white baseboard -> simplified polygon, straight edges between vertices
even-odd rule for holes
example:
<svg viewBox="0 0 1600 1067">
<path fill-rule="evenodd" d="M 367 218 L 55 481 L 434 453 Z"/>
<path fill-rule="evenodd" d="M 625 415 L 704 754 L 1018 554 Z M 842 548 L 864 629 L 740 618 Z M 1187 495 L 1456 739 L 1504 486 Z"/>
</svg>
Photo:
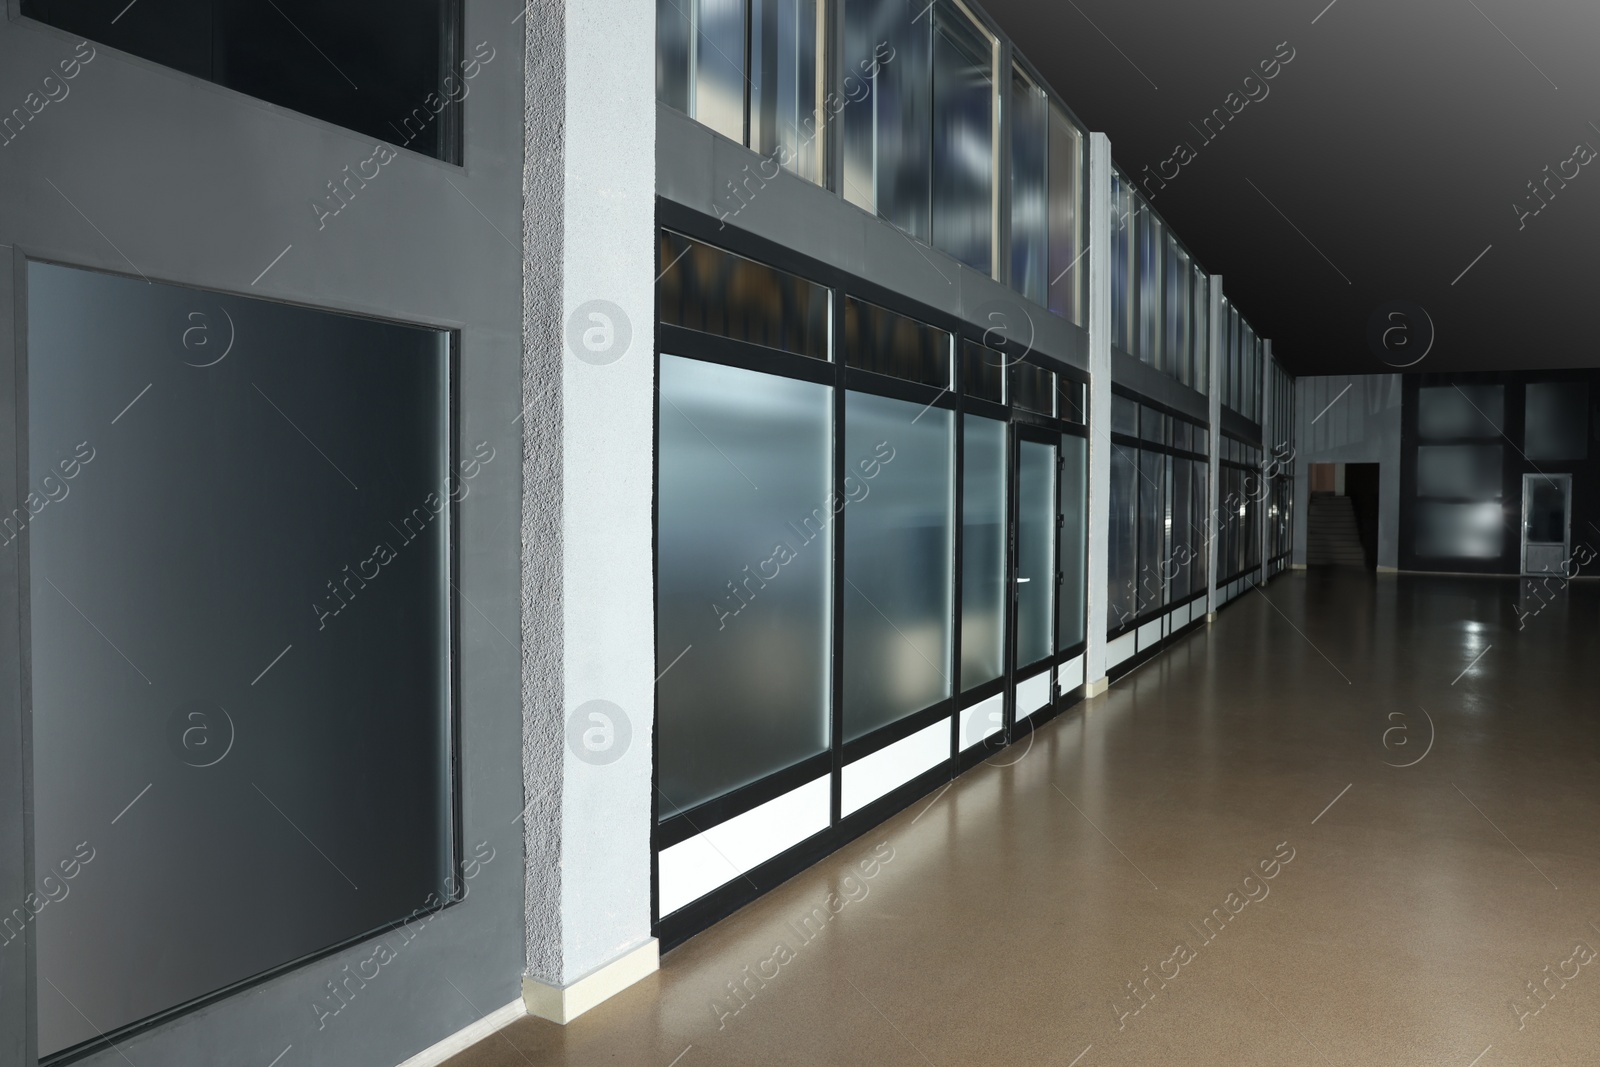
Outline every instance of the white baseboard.
<svg viewBox="0 0 1600 1067">
<path fill-rule="evenodd" d="M 1107 691 L 1110 683 L 1106 675 L 1097 679 L 1089 681 L 1085 684 L 1084 691 L 1085 698 L 1091 698 L 1099 696 Z"/>
<path fill-rule="evenodd" d="M 411 1057 L 398 1067 L 435 1067 L 527 1014 L 524 1001 L 519 998 Z"/>
<path fill-rule="evenodd" d="M 528 976 L 523 978 L 523 1000 L 529 1014 L 565 1025 L 595 1006 L 659 969 L 659 942 L 652 937 L 644 944 L 564 987 L 555 987 Z"/>
</svg>

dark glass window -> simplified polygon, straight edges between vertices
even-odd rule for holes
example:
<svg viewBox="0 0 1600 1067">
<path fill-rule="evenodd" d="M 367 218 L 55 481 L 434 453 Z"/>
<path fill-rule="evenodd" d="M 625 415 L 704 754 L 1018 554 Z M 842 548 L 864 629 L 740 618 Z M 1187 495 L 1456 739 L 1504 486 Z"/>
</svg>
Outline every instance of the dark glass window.
<svg viewBox="0 0 1600 1067">
<path fill-rule="evenodd" d="M 1085 389 L 1082 383 L 1058 375 L 1057 384 L 1058 401 L 1057 416 L 1065 421 L 1080 424 L 1086 424 Z"/>
<path fill-rule="evenodd" d="M 847 365 L 860 369 L 944 388 L 950 385 L 950 333 L 851 297 L 845 300 L 844 352 Z"/>
<path fill-rule="evenodd" d="M 829 359 L 828 338 L 829 290 L 805 279 L 664 230 L 660 232 L 660 262 L 665 266 L 657 286 L 658 315 L 663 323 L 727 337 L 819 359 Z"/>
<path fill-rule="evenodd" d="M 1088 272 L 1084 251 L 1087 240 L 1083 206 L 1084 134 L 1059 107 L 1053 104 L 1050 108 L 1049 161 L 1049 308 L 1078 325 L 1085 325 Z"/>
<path fill-rule="evenodd" d="M 448 333 L 35 262 L 27 267 L 27 391 L 30 479 L 53 498 L 22 533 L 28 538 L 35 850 L 42 871 L 72 858 L 82 842 L 106 855 L 74 883 L 70 903 L 40 911 L 36 925 L 39 1047 L 46 1057 L 316 952 L 388 927 L 452 898 L 454 795 L 451 777 L 451 533 L 456 502 L 514 475 L 516 460 L 481 442 L 452 459 Z"/>
<path fill-rule="evenodd" d="M 1049 212 L 1053 204 L 1049 195 L 1047 165 L 1049 138 L 1050 105 L 1043 91 L 1019 70 L 1013 69 L 1011 86 L 1012 118 L 1011 123 L 1011 286 L 1040 305 L 1046 302 L 1048 286 L 1046 271 L 1050 261 Z"/>
<path fill-rule="evenodd" d="M 933 47 L 932 244 L 982 273 L 990 274 L 992 261 L 993 177 L 996 165 L 992 154 L 994 116 L 993 39 L 953 3 L 939 2 L 933 6 L 934 38 Z"/>
<path fill-rule="evenodd" d="M 962 341 L 961 379 L 962 390 L 966 395 L 1002 404 L 1005 399 L 1004 387 L 1006 358 L 1003 354 L 970 341 Z"/>
<path fill-rule="evenodd" d="M 1019 363 L 1013 368 L 1013 402 L 1016 407 L 1046 415 L 1054 415 L 1054 397 L 1055 373 L 1029 363 Z"/>
<path fill-rule="evenodd" d="M 1499 385 L 1450 385 L 1423 387 L 1418 390 L 1417 434 L 1424 439 L 1476 438 L 1492 438 L 1501 435 L 1504 425 L 1504 387 Z"/>
<path fill-rule="evenodd" d="M 1588 455 L 1589 421 L 1587 384 L 1581 382 L 1545 382 L 1526 385 L 1525 457 L 1532 462 L 1584 460 Z"/>
<path fill-rule="evenodd" d="M 461 46 L 459 4 L 454 0 L 344 0 L 336 5 L 307 0 L 246 3 L 229 0 L 143 0 L 118 14 L 101 0 L 22 0 L 23 15 L 274 104 L 437 158 L 459 163 L 459 108 L 486 63 L 510 62 L 485 41 L 465 54 Z"/>
<path fill-rule="evenodd" d="M 1139 430 L 1139 406 L 1137 402 L 1117 394 L 1112 395 L 1111 429 L 1113 433 L 1137 437 Z"/>
</svg>

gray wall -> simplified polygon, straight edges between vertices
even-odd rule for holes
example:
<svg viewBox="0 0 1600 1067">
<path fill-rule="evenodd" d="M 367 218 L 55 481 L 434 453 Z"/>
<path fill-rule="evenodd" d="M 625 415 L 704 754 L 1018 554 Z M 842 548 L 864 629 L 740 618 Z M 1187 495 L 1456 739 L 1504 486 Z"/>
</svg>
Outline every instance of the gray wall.
<svg viewBox="0 0 1600 1067">
<path fill-rule="evenodd" d="M 1399 374 L 1307 377 L 1296 379 L 1295 508 L 1292 563 L 1305 565 L 1310 486 L 1310 463 L 1380 463 L 1380 506 L 1377 566 L 1392 569 L 1398 566 L 1402 386 Z"/>
<path fill-rule="evenodd" d="M 959 317 L 985 331 L 990 330 L 1081 370 L 1088 370 L 1088 332 L 1030 302 L 1005 285 L 912 238 L 888 222 L 855 206 L 838 194 L 783 170 L 768 181 L 761 169 L 762 157 L 668 106 L 655 106 L 657 185 L 659 195 L 735 227 Z M 738 198 L 729 189 L 730 183 L 746 191 Z"/>
<path fill-rule="evenodd" d="M 517 997 L 523 961 L 524 882 L 522 833 L 511 823 L 523 806 L 518 631 L 520 477 L 514 457 L 521 453 L 521 246 L 524 33 L 514 1 L 468 0 L 466 46 L 487 41 L 496 54 L 474 81 L 466 106 L 465 167 L 453 167 L 403 151 L 322 231 L 309 204 L 342 169 L 372 155 L 373 140 L 102 47 L 71 83 L 69 96 L 44 108 L 0 157 L 0 509 L 17 505 L 19 449 L 26 419 L 14 390 L 22 353 L 14 267 L 21 256 L 461 330 L 458 444 L 488 440 L 507 461 L 489 465 L 461 506 L 461 790 L 466 845 L 488 840 L 497 856 L 473 881 L 469 898 L 443 911 L 322 1030 L 312 1007 L 344 966 L 373 955 L 371 941 L 291 971 L 96 1053 L 85 1063 L 264 1065 L 292 1046 L 279 1067 L 319 1064 L 388 1067 Z M 26 856 L 25 650 L 15 622 L 26 598 L 16 554 L 26 538 L 0 556 L 0 686 L 0 902 L 9 911 L 37 881 Z M 75 48 L 76 38 L 15 17 L 0 24 L 0 110 L 10 112 Z M 19 944 L 0 952 L 0 1063 L 28 1063 L 33 997 L 39 993 Z"/>
</svg>

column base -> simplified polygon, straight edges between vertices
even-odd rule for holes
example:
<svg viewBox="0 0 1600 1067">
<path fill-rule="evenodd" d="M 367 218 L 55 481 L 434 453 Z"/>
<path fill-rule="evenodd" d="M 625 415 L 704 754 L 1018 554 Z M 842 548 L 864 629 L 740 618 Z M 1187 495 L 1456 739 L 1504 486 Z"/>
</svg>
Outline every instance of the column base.
<svg viewBox="0 0 1600 1067">
<path fill-rule="evenodd" d="M 1087 682 L 1084 687 L 1084 692 L 1085 698 L 1092 698 L 1101 695 L 1107 691 L 1110 683 L 1108 677 L 1102 676 L 1101 678 Z"/>
<path fill-rule="evenodd" d="M 565 1025 L 600 1003 L 655 972 L 659 969 L 659 942 L 651 937 L 646 943 L 564 987 L 556 987 L 529 976 L 523 977 L 523 998 L 528 1014 Z"/>
</svg>

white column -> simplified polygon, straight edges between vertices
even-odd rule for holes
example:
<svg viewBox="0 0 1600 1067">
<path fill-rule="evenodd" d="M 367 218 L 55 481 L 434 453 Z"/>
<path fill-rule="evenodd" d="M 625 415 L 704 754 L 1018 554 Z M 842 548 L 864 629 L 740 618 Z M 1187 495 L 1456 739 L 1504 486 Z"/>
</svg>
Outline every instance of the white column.
<svg viewBox="0 0 1600 1067">
<path fill-rule="evenodd" d="M 1213 618 L 1218 608 L 1217 584 L 1218 550 L 1222 518 L 1220 510 L 1221 402 L 1225 361 L 1222 346 L 1223 329 L 1222 314 L 1223 277 L 1213 274 L 1209 277 L 1208 354 L 1209 363 L 1208 392 L 1210 431 L 1208 437 L 1209 450 L 1207 520 L 1207 549 L 1208 561 L 1207 604 L 1208 622 Z"/>
<path fill-rule="evenodd" d="M 527 6 L 526 328 L 524 389 L 523 666 L 527 969 L 523 995 L 531 1012 L 563 1023 L 656 968 L 657 946 L 651 935 L 651 805 L 655 675 L 652 522 L 654 391 L 655 6 L 652 0 L 567 0 Z"/>
<path fill-rule="evenodd" d="M 1090 382 L 1088 393 L 1089 459 L 1089 487 L 1086 610 L 1085 695 L 1091 697 L 1104 692 L 1108 685 L 1105 666 L 1105 622 L 1107 614 L 1111 398 L 1111 146 L 1105 134 L 1090 134 L 1088 213 L 1089 217 L 1089 358 Z"/>
</svg>

